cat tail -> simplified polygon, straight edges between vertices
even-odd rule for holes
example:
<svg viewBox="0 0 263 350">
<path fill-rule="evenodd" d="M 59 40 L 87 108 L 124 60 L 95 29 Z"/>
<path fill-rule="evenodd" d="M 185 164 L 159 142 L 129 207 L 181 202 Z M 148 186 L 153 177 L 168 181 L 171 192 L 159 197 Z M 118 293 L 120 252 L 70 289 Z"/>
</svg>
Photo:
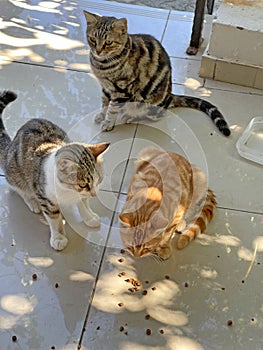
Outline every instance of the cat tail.
<svg viewBox="0 0 263 350">
<path fill-rule="evenodd" d="M 194 223 L 189 224 L 181 233 L 176 243 L 177 248 L 179 249 L 183 249 L 185 247 L 201 233 L 205 231 L 206 228 L 208 223 L 212 220 L 217 203 L 215 197 L 215 196 L 212 190 L 208 189 L 207 194 L 207 196 L 203 207 L 200 214 Z"/>
<path fill-rule="evenodd" d="M 14 92 L 6 90 L 1 92 L 0 93 L 0 165 L 2 168 L 5 162 L 7 152 L 9 144 L 10 144 L 11 140 L 9 136 L 6 132 L 2 118 L 2 114 L 6 106 L 17 98 L 17 96 Z"/>
<path fill-rule="evenodd" d="M 186 107 L 196 109 L 201 111 L 205 113 L 213 122 L 222 134 L 226 136 L 230 136 L 231 132 L 227 123 L 224 117 L 218 109 L 218 108 L 209 102 L 200 98 L 193 97 L 189 96 L 177 95 L 171 94 L 170 98 L 169 98 L 165 107 L 167 108 L 182 107 Z"/>
</svg>

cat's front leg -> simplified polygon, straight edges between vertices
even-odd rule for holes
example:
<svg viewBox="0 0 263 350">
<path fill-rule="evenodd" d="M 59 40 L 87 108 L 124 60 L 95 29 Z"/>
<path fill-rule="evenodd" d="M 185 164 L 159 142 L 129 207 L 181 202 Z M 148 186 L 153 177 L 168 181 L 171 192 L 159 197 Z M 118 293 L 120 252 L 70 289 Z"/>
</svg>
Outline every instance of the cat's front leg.
<svg viewBox="0 0 263 350">
<path fill-rule="evenodd" d="M 104 131 L 110 131 L 114 128 L 116 121 L 118 115 L 120 110 L 120 102 L 116 101 L 111 101 L 108 107 L 107 113 L 106 114 L 105 119 L 101 124 L 101 130 Z"/>
<path fill-rule="evenodd" d="M 51 247 L 58 251 L 62 250 L 67 246 L 68 240 L 66 236 L 62 216 L 58 208 L 56 212 L 57 213 L 49 214 L 48 214 L 43 211 L 45 219 L 46 219 L 49 225 L 50 229 L 50 235 L 51 233 L 50 239 L 50 243 Z"/>
<path fill-rule="evenodd" d="M 100 219 L 98 215 L 92 211 L 91 207 L 90 209 L 89 200 L 87 199 L 83 199 L 82 201 L 77 204 L 79 212 L 85 224 L 90 227 L 99 227 L 100 225 Z"/>
<path fill-rule="evenodd" d="M 102 105 L 101 110 L 97 115 L 96 113 L 95 119 L 94 119 L 97 124 L 99 124 L 106 119 L 105 118 L 105 117 L 107 113 L 108 108 L 110 101 L 109 95 L 103 90 L 102 91 Z"/>
</svg>

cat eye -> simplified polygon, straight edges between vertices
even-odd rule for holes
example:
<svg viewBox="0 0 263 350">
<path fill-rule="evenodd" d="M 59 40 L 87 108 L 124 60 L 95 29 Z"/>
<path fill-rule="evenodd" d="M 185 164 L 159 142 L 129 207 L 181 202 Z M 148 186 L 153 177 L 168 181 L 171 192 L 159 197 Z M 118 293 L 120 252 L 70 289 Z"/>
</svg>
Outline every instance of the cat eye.
<svg viewBox="0 0 263 350">
<path fill-rule="evenodd" d="M 105 41 L 106 45 L 111 45 L 113 42 L 114 41 L 108 40 Z"/>
<path fill-rule="evenodd" d="M 80 189 L 88 189 L 86 190 L 90 191 L 90 187 L 88 183 L 87 184 L 81 185 L 80 184 L 78 185 Z"/>
<path fill-rule="evenodd" d="M 94 37 L 89 37 L 89 39 L 92 43 L 96 43 L 96 38 Z"/>
</svg>

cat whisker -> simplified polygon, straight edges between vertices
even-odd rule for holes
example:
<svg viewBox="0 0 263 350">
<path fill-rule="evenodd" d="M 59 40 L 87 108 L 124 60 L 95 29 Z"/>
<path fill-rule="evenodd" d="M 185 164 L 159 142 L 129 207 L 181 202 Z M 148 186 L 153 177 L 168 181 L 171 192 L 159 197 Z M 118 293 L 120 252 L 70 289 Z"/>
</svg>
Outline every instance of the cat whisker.
<svg viewBox="0 0 263 350">
<path fill-rule="evenodd" d="M 160 263 L 161 263 L 165 260 L 163 259 L 158 255 L 155 253 L 154 253 L 150 255 L 154 260 Z"/>
</svg>

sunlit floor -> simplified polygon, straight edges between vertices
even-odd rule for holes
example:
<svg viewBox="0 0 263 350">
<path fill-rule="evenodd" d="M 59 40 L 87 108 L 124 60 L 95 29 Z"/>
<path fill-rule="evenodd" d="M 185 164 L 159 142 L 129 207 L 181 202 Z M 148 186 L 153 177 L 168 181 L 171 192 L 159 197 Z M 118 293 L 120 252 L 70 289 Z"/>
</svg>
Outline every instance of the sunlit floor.
<svg viewBox="0 0 263 350">
<path fill-rule="evenodd" d="M 46 350 L 50 349 L 121 350 L 194 350 L 263 349 L 263 300 L 262 257 L 263 245 L 262 166 L 240 157 L 235 144 L 251 119 L 256 116 L 263 116 L 263 91 L 201 79 L 198 75 L 201 56 L 207 44 L 212 18 L 207 16 L 204 28 L 204 42 L 197 56 L 189 58 L 185 53 L 191 33 L 192 14 L 99 1 L 30 1 L 2 0 L 0 16 L 0 88 L 16 90 L 19 98 L 5 110 L 4 119 L 7 129 L 12 136 L 25 121 L 33 117 L 48 118 L 64 128 L 73 140 L 89 142 L 110 141 L 111 145 L 105 156 L 105 177 L 98 196 L 92 203 L 93 208 L 101 217 L 101 229 L 87 229 L 81 221 L 69 212 L 64 213 L 67 220 L 66 230 L 69 237 L 69 244 L 63 252 L 56 252 L 49 245 L 49 228 L 41 223 L 38 216 L 31 213 L 18 196 L 10 191 L 4 176 L 0 175 L 0 350 Z M 171 57 L 173 69 L 173 92 L 204 97 L 218 106 L 231 126 L 232 134 L 229 138 L 222 136 L 202 112 L 181 108 L 168 113 L 162 121 L 153 124 L 118 126 L 110 133 L 102 133 L 93 121 L 94 114 L 100 107 L 100 88 L 90 71 L 82 9 L 119 17 L 127 17 L 131 33 L 140 32 L 149 33 L 160 39 Z M 216 215 L 206 232 L 182 251 L 175 251 L 171 259 L 161 264 L 150 258 L 137 260 L 122 251 L 117 216 L 124 202 L 130 178 L 134 169 L 133 162 L 139 150 L 147 145 L 157 145 L 165 149 L 185 154 L 191 162 L 198 164 L 207 172 L 210 186 L 217 194 L 218 206 Z M 132 277 L 142 282 L 141 288 L 132 294 L 129 290 L 131 284 L 124 280 Z"/>
</svg>

